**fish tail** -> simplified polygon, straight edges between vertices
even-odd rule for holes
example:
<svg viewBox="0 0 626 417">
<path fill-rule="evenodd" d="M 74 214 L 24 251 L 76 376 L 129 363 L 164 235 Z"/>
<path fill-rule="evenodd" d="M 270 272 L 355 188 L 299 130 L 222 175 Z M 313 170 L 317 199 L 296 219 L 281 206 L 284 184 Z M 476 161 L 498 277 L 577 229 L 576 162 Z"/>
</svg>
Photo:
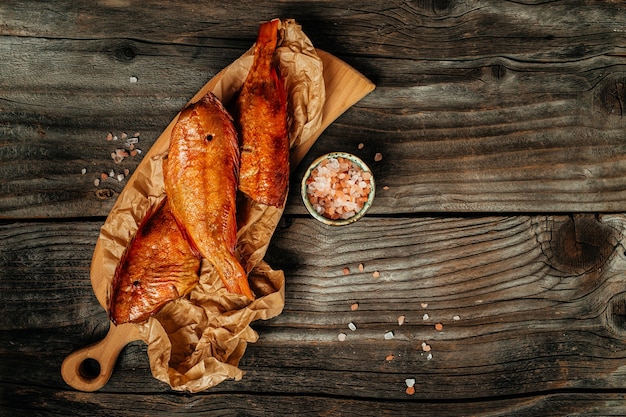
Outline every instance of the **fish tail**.
<svg viewBox="0 0 626 417">
<path fill-rule="evenodd" d="M 249 285 L 247 274 L 244 269 L 235 257 L 232 255 L 230 256 L 225 256 L 220 263 L 222 264 L 218 266 L 220 277 L 227 290 L 231 292 L 244 295 L 251 300 L 256 299 Z"/>
</svg>

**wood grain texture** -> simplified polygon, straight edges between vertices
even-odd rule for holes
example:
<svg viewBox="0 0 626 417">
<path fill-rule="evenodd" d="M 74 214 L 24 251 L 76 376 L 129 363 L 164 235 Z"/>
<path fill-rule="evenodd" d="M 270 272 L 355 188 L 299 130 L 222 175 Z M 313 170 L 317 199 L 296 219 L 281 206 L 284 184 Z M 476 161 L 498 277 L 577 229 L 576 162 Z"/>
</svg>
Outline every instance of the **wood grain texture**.
<svg viewBox="0 0 626 417">
<path fill-rule="evenodd" d="M 196 415 L 245 416 L 290 415 L 532 416 L 543 415 L 625 416 L 626 359 L 626 139 L 626 9 L 620 0 L 541 1 L 461 0 L 263 2 L 241 1 L 237 3 L 150 0 L 54 1 L 0 1 L 0 205 L 0 416 L 84 415 L 147 416 Z M 151 376 L 145 344 L 133 341 L 120 354 L 111 380 L 97 393 L 77 392 L 64 383 L 60 369 L 69 353 L 105 338 L 108 320 L 91 289 L 89 269 L 99 229 L 128 180 L 116 176 L 134 170 L 178 111 L 206 82 L 253 45 L 259 23 L 277 16 L 296 18 L 315 45 L 347 62 L 374 82 L 377 89 L 345 113 L 322 134 L 294 174 L 285 214 L 265 259 L 287 274 L 285 312 L 270 321 L 253 323 L 260 339 L 248 347 L 240 366 L 246 373 L 242 381 L 228 381 L 196 395 L 177 394 Z M 320 154 L 339 150 L 355 153 L 370 165 L 377 179 L 378 195 L 366 219 L 338 230 L 318 224 L 304 214 L 297 186 L 306 165 Z M 140 137 L 136 146 L 144 152 L 115 164 L 110 153 L 125 147 L 123 135 Z M 406 394 L 406 380 L 415 378 L 415 394 Z"/>
<path fill-rule="evenodd" d="M 332 402 L 313 410 L 338 415 L 344 407 L 371 408 L 364 416 L 387 410 L 405 412 L 420 403 L 430 407 L 453 407 L 448 401 L 477 407 L 485 402 L 496 415 L 506 415 L 515 406 L 520 415 L 531 415 L 556 400 L 579 410 L 594 406 L 599 398 L 621 398 L 626 379 L 623 366 L 626 334 L 624 279 L 626 216 L 614 215 L 591 216 L 514 216 L 502 217 L 365 219 L 338 231 L 308 219 L 286 219 L 274 237 L 267 259 L 275 268 L 283 268 L 288 277 L 285 310 L 278 318 L 254 324 L 261 338 L 249 347 L 240 365 L 246 374 L 241 382 L 228 381 L 198 396 L 177 396 L 150 375 L 144 343 L 134 342 L 123 351 L 110 382 L 97 394 L 69 392 L 60 375 L 60 362 L 73 350 L 103 338 L 108 323 L 89 286 L 87 266 L 94 243 L 88 236 L 98 229 L 97 223 L 32 222 L 0 225 L 1 291 L 7 295 L 1 322 L 2 392 L 12 393 L 11 410 L 31 410 L 23 398 L 36 390 L 43 400 L 37 407 L 48 412 L 81 403 L 91 412 L 107 410 L 127 395 L 144 402 L 142 395 L 160 394 L 158 412 L 149 407 L 146 416 L 180 412 L 181 402 L 186 397 L 204 412 L 214 406 L 222 409 L 220 394 L 254 393 L 254 401 L 269 407 L 277 398 L 283 407 L 296 407 L 300 396 L 307 402 L 327 398 Z M 418 389 L 412 397 L 404 393 L 406 378 L 415 378 Z M 590 401 L 578 404 L 575 391 L 599 394 Z M 56 393 L 52 402 L 38 387 L 43 382 Z M 337 340 L 340 333 L 347 334 L 344 343 Z M 240 411 L 244 415 L 262 415 L 252 411 Z M 393 339 L 384 339 L 387 332 L 393 332 Z M 398 325 L 398 316 L 404 316 L 404 324 Z M 25 372 L 8 373 L 8 367 Z M 443 325 L 441 332 L 435 329 L 436 322 Z M 132 406 L 125 413 L 137 413 Z M 38 367 L 30 365 L 37 357 Z"/>
<path fill-rule="evenodd" d="M 353 2 L 337 7 L 330 2 L 313 2 L 304 9 L 291 1 L 269 5 L 257 2 L 240 2 L 241 14 L 215 2 L 200 8 L 190 3 L 149 2 L 137 8 L 126 2 L 57 2 L 50 4 L 11 1 L 1 4 L 0 53 L 11 58 L 0 63 L 0 72 L 4 75 L 0 85 L 0 162 L 0 216 L 7 218 L 105 216 L 125 183 L 112 179 L 94 187 L 93 183 L 102 173 L 132 171 L 138 160 L 127 160 L 119 167 L 109 158 L 116 145 L 102 141 L 108 132 L 142 132 L 140 146 L 147 150 L 176 113 L 204 83 L 246 50 L 253 43 L 259 21 L 275 16 L 291 16 L 299 20 L 315 45 L 347 61 L 377 84 L 378 89 L 332 125 L 310 152 L 310 159 L 329 150 L 355 151 L 372 164 L 378 181 L 390 188 L 381 193 L 371 213 L 470 212 L 548 212 L 623 211 L 626 204 L 626 162 L 623 136 L 626 68 L 623 29 L 626 19 L 620 2 L 543 3 L 439 1 L 382 3 Z M 293 190 L 287 213 L 305 213 Z M 380 163 L 372 162 L 378 151 L 384 156 Z"/>
</svg>

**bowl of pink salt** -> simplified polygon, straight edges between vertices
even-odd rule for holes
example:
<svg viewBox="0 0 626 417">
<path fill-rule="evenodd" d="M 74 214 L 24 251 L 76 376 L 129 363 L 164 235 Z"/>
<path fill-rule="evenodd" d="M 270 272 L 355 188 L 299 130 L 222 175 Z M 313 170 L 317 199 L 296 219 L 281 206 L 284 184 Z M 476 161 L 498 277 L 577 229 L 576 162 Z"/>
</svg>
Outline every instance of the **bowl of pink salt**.
<svg viewBox="0 0 626 417">
<path fill-rule="evenodd" d="M 301 187 L 301 193 L 305 207 L 314 218 L 325 224 L 337 226 L 346 225 L 354 222 L 361 218 L 370 207 L 373 201 L 375 192 L 375 185 L 374 178 L 368 166 L 360 159 L 354 155 L 342 152 L 333 152 L 317 158 L 306 171 L 303 177 Z"/>
</svg>

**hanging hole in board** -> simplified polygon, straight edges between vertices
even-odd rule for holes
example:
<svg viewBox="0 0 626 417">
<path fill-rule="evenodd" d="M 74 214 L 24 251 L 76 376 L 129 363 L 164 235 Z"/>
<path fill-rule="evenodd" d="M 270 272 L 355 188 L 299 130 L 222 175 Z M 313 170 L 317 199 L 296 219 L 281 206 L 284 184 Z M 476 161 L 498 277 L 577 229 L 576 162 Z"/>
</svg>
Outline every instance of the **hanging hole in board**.
<svg viewBox="0 0 626 417">
<path fill-rule="evenodd" d="M 100 376 L 101 368 L 100 363 L 95 359 L 91 358 L 87 358 L 80 364 L 79 369 L 79 373 L 81 377 L 87 380 L 91 380 L 95 379 Z"/>
</svg>

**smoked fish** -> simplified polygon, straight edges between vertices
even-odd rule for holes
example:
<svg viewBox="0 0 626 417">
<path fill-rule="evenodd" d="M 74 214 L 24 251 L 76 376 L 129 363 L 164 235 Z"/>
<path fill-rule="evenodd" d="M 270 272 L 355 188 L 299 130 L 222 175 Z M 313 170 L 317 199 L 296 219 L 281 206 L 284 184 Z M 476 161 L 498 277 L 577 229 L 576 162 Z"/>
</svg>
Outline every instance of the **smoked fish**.
<svg viewBox="0 0 626 417">
<path fill-rule="evenodd" d="M 133 238 L 127 247 L 117 267 L 112 284 L 109 311 L 110 320 L 117 325 L 128 322 L 138 323 L 146 320 L 168 302 L 185 295 L 191 291 L 199 281 L 200 257 L 196 255 L 173 217 L 165 198 L 158 206 L 146 215 Z"/>
<path fill-rule="evenodd" d="M 285 88 L 278 75 L 273 59 L 277 44 L 279 20 L 275 19 L 260 26 L 254 51 L 254 59 L 250 70 L 235 101 L 233 113 L 240 137 L 241 162 L 240 166 L 239 189 L 257 203 L 278 207 L 283 207 L 288 187 L 289 177 L 289 142 L 287 116 L 287 102 Z"/>
<path fill-rule="evenodd" d="M 190 240 L 193 248 L 215 268 L 227 290 L 254 299 L 245 271 L 233 253 L 237 242 L 236 199 L 240 158 L 237 133 L 232 118 L 215 95 L 209 93 L 197 102 L 186 107 L 181 113 L 172 130 L 168 155 L 163 167 L 165 190 L 169 200 L 173 215 Z"/>
</svg>

